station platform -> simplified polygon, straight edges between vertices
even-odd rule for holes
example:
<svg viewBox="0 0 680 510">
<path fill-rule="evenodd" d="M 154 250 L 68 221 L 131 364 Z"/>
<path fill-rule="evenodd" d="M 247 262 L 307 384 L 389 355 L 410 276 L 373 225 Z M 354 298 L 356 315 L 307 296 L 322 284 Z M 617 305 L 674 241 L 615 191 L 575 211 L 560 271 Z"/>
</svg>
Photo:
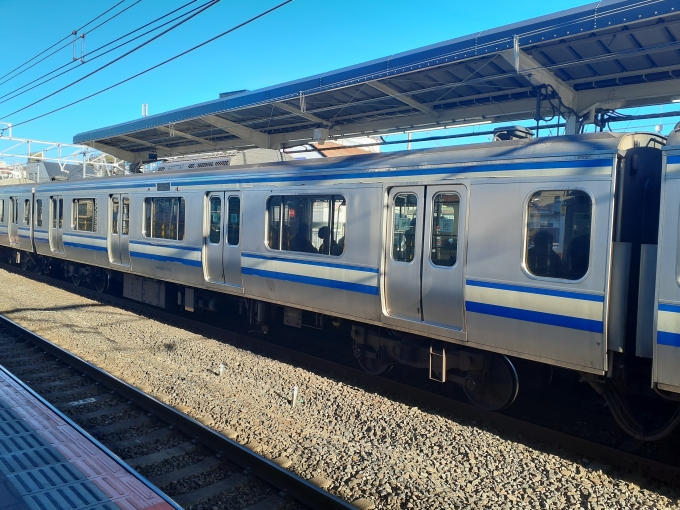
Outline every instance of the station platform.
<svg viewBox="0 0 680 510">
<path fill-rule="evenodd" d="M 170 510 L 179 508 L 156 488 L 44 400 L 0 366 L 0 508 L 7 510 Z"/>
</svg>

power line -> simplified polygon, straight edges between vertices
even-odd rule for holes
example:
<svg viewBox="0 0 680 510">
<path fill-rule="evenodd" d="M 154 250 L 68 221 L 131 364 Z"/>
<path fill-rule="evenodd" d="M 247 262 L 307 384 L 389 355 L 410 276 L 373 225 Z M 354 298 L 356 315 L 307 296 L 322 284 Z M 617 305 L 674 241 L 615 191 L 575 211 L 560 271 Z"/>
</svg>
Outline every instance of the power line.
<svg viewBox="0 0 680 510">
<path fill-rule="evenodd" d="M 52 114 L 84 101 L 116 87 L 131 80 L 147 73 L 181 57 L 224 36 L 257 20 L 293 1 L 294 0 L 285 0 L 279 4 L 235 26 L 230 29 L 215 36 L 193 47 L 149 68 L 101 90 L 65 105 L 45 113 L 18 123 L 13 123 L 13 127 L 25 124 Z M 1 132 L 3 133 L 8 128 L 4 128 Z"/>
<path fill-rule="evenodd" d="M 94 18 L 74 31 L 77 32 L 75 33 L 79 32 L 86 27 L 94 22 L 98 19 L 105 15 L 109 12 L 114 9 L 119 5 L 125 2 L 127 0 L 122 0 L 110 8 Z"/>
<path fill-rule="evenodd" d="M 73 41 L 66 44 L 24 69 L 20 72 L 10 77 L 4 81 L 0 82 L 0 86 L 19 76 L 30 69 L 34 67 L 51 56 L 58 52 L 65 47 L 75 42 L 75 38 Z M 107 23 L 118 16 L 136 5 L 143 0 L 138 0 L 132 4 L 114 15 L 101 23 L 95 27 L 81 36 L 83 37 L 88 34 Z M 72 35 L 76 35 L 78 31 L 73 31 Z M 68 65 L 72 64 L 75 61 L 72 61 L 67 64 Z"/>
<path fill-rule="evenodd" d="M 59 44 L 73 35 L 73 31 L 72 33 L 63 38 L 51 46 L 36 55 L 23 63 L 14 69 L 2 76 L 0 76 L 0 79 L 4 78 L 33 60 L 51 49 Z M 75 31 L 76 33 L 86 26 L 90 24 L 99 18 L 126 1 L 127 0 L 120 0 L 117 4 L 91 20 L 80 28 Z"/>
<path fill-rule="evenodd" d="M 53 92 L 25 106 L 6 115 L 0 116 L 0 118 L 5 118 L 27 109 L 59 93 L 84 80 L 131 54 L 178 27 L 209 8 L 217 4 L 221 0 L 212 0 L 194 13 L 153 37 L 132 49 L 76 80 Z"/>
<path fill-rule="evenodd" d="M 22 95 L 69 72 L 78 68 L 72 67 L 39 83 L 32 87 L 25 89 L 30 85 L 40 80 L 65 68 L 73 65 L 75 61 L 71 61 L 5 94 L 0 96 L 0 104 L 4 103 Z M 178 8 L 155 19 L 93 50 L 84 54 L 84 57 L 91 55 L 112 44 L 128 36 L 169 16 L 195 2 L 199 0 L 192 0 Z M 89 59 L 88 63 L 107 54 L 171 23 L 199 9 L 205 4 L 180 15 L 121 44 Z M 15 94 L 6 99 L 2 99 L 13 94 Z M 13 93 L 26 89 L 16 94 Z"/>
<path fill-rule="evenodd" d="M 89 34 L 117 17 L 136 5 L 142 1 L 143 0 L 138 0 L 132 4 L 124 9 L 115 14 L 109 18 L 105 20 L 98 25 L 91 29 L 86 32 L 86 34 Z"/>
</svg>

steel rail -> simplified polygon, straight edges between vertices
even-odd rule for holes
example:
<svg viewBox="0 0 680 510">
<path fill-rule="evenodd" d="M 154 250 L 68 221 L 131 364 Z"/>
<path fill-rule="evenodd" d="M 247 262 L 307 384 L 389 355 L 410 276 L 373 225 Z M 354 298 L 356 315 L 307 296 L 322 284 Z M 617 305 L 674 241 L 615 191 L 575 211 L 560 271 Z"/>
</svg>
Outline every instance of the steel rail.
<svg viewBox="0 0 680 510">
<path fill-rule="evenodd" d="M 197 439 L 200 443 L 216 451 L 223 453 L 226 458 L 243 467 L 251 470 L 254 475 L 283 491 L 291 498 L 311 508 L 342 510 L 357 509 L 349 503 L 333 495 L 295 474 L 279 466 L 270 460 L 255 453 L 244 446 L 209 428 L 178 410 L 162 402 L 64 349 L 4 316 L 0 315 L 0 325 L 20 336 L 56 358 L 64 362 L 136 404 L 146 411 L 154 414 L 180 431 Z"/>
<path fill-rule="evenodd" d="M 547 450 L 551 447 L 562 448 L 576 454 L 634 472 L 638 472 L 651 478 L 680 486 L 680 466 L 664 463 L 583 438 L 496 412 L 490 412 L 462 402 L 399 382 L 369 374 L 361 370 L 238 333 L 172 314 L 156 308 L 122 298 L 101 293 L 42 275 L 27 272 L 1 262 L 0 267 L 30 278 L 94 300 L 130 310 L 148 317 L 249 350 L 263 351 L 280 359 L 287 359 L 323 372 L 326 377 L 331 373 L 338 379 L 351 380 L 378 389 L 401 401 L 417 401 L 420 406 L 426 406 L 451 413 L 464 420 L 475 421 L 478 426 L 492 427 L 517 436 L 520 443 L 526 438 L 546 444 Z"/>
</svg>

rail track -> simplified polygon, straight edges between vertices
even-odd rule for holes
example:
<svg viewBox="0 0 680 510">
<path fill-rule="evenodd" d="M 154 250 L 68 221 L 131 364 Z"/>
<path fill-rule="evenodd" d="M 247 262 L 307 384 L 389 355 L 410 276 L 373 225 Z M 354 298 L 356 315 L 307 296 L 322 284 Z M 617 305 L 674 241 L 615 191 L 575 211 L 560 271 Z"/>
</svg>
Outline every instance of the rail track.
<svg viewBox="0 0 680 510">
<path fill-rule="evenodd" d="M 142 474 L 183 508 L 246 508 L 252 510 L 268 510 L 301 508 L 348 509 L 354 507 L 265 458 L 194 420 L 180 411 L 164 404 L 0 315 L 0 364 L 105 446 Z"/>
<path fill-rule="evenodd" d="M 105 303 L 130 310 L 175 326 L 241 347 L 267 352 L 270 357 L 291 359 L 298 363 L 334 375 L 338 378 L 355 381 L 388 394 L 397 399 L 414 402 L 421 406 L 448 412 L 462 419 L 509 434 L 521 441 L 527 439 L 544 443 L 547 451 L 564 450 L 583 457 L 640 474 L 646 477 L 680 486 L 680 466 L 656 460 L 592 440 L 501 413 L 488 412 L 449 397 L 386 378 L 374 376 L 348 366 L 282 346 L 268 341 L 237 333 L 115 296 L 105 294 L 43 275 L 23 272 L 13 266 L 0 264 L 2 268 L 47 284 Z M 610 417 L 604 416 L 599 421 L 613 423 Z M 116 379 L 117 383 L 123 385 L 133 391 L 137 391 Z M 194 422 L 196 426 L 205 427 Z"/>
</svg>

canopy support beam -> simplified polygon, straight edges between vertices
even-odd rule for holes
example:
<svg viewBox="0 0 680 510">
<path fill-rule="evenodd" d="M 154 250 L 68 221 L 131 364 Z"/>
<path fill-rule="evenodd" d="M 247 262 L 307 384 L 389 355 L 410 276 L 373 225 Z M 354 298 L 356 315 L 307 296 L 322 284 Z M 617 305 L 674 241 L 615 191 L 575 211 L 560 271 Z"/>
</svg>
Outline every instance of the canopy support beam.
<svg viewBox="0 0 680 510">
<path fill-rule="evenodd" d="M 413 99 L 409 96 L 396 90 L 384 83 L 376 81 L 368 83 L 374 88 L 414 108 L 435 118 L 439 117 L 438 113 L 430 107 Z"/>
<path fill-rule="evenodd" d="M 226 131 L 244 141 L 255 146 L 262 148 L 272 148 L 269 135 L 245 126 L 233 122 L 214 115 L 207 115 L 202 118 L 214 126 Z"/>
<path fill-rule="evenodd" d="M 315 115 L 308 112 L 303 112 L 298 108 L 294 106 L 284 102 L 276 102 L 274 105 L 286 111 L 320 124 L 327 126 L 331 124 L 329 122 Z"/>
</svg>

